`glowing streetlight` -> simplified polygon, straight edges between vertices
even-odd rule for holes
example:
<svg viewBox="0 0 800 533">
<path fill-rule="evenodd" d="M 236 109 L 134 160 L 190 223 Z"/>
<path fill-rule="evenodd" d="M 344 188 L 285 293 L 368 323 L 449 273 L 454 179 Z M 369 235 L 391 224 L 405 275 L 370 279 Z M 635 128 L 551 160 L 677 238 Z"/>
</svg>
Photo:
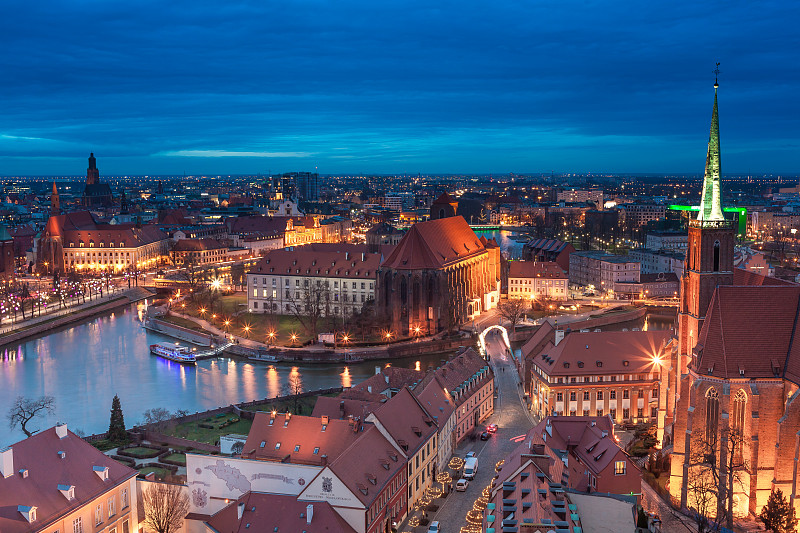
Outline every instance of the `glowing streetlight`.
<svg viewBox="0 0 800 533">
<path fill-rule="evenodd" d="M 212 288 L 219 290 L 221 285 L 221 281 L 218 277 L 217 279 L 214 279 L 211 284 Z"/>
</svg>

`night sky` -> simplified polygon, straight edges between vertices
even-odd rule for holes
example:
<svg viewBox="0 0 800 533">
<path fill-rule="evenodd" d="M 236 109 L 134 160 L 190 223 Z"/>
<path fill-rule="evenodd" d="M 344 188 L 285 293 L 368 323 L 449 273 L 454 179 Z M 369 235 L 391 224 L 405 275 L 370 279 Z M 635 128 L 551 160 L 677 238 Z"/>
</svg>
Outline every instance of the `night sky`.
<svg viewBox="0 0 800 533">
<path fill-rule="evenodd" d="M 720 61 L 720 118 L 723 173 L 797 173 L 800 142 L 800 31 L 800 3 L 789 1 L 672 1 L 659 6 L 648 2 L 543 0 L 479 2 L 304 1 L 216 2 L 191 1 L 123 2 L 103 1 L 5 1 L 0 24 L 0 175 L 82 174 L 90 151 L 96 152 L 101 175 L 140 174 L 264 173 L 318 168 L 321 173 L 428 173 L 541 172 L 700 173 L 703 169 L 713 97 L 714 63 Z"/>
</svg>

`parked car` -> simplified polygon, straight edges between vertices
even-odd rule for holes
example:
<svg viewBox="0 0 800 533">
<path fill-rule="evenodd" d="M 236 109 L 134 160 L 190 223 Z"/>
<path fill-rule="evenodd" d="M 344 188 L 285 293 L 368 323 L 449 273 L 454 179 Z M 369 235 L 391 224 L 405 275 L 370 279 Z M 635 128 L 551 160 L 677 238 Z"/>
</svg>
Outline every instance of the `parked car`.
<svg viewBox="0 0 800 533">
<path fill-rule="evenodd" d="M 490 436 L 491 438 L 491 433 L 485 431 L 481 433 L 480 438 L 483 441 L 489 440 Z"/>
<path fill-rule="evenodd" d="M 498 429 L 498 425 L 496 424 L 491 424 L 485 429 L 490 433 L 496 433 Z"/>
<path fill-rule="evenodd" d="M 469 484 L 469 481 L 463 478 L 462 478 L 457 481 L 456 486 L 456 491 L 466 491 L 467 488 Z"/>
<path fill-rule="evenodd" d="M 434 521 L 432 522 L 431 522 L 428 529 L 428 533 L 440 533 L 439 522 L 440 521 Z"/>
</svg>

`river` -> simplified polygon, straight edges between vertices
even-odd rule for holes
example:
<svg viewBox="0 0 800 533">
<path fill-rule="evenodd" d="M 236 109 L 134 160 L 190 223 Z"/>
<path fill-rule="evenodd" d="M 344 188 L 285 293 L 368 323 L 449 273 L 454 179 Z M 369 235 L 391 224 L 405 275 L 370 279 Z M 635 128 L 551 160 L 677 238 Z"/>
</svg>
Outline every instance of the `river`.
<svg viewBox="0 0 800 533">
<path fill-rule="evenodd" d="M 374 374 L 376 366 L 383 366 L 388 361 L 375 361 L 349 365 L 314 365 L 270 364 L 223 357 L 200 361 L 193 368 L 168 361 L 149 354 L 149 344 L 171 339 L 141 328 L 145 306 L 139 303 L 102 315 L 83 323 L 54 330 L 51 334 L 6 348 L 0 354 L 0 406 L 5 410 L 17 396 L 34 397 L 51 394 L 56 400 L 56 411 L 31 423 L 33 429 L 47 428 L 59 421 L 66 422 L 71 429 L 91 434 L 107 430 L 111 401 L 115 393 L 120 396 L 127 426 L 141 422 L 143 412 L 154 407 L 195 412 L 235 403 L 277 396 L 285 392 L 289 376 L 297 372 L 304 390 L 354 385 Z M 427 368 L 440 365 L 443 354 L 430 354 L 425 356 L 391 361 L 396 366 Z M 644 327 L 664 329 L 672 323 L 667 320 L 648 320 L 611 326 L 605 329 Z M 5 427 L 0 433 L 0 448 L 24 438 L 22 432 Z"/>
<path fill-rule="evenodd" d="M 177 364 L 149 354 L 149 344 L 171 339 L 141 328 L 144 304 L 133 305 L 95 318 L 87 322 L 55 330 L 50 335 L 4 348 L 0 356 L 0 405 L 6 409 L 17 396 L 34 397 L 51 394 L 56 400 L 56 412 L 31 423 L 33 429 L 50 427 L 58 421 L 66 422 L 71 429 L 90 434 L 107 431 L 111 402 L 115 393 L 120 396 L 127 426 L 140 422 L 144 411 L 156 407 L 194 412 L 245 401 L 277 396 L 284 392 L 290 373 L 298 372 L 304 390 L 353 385 L 374 374 L 376 366 L 384 365 L 386 360 L 348 365 L 313 365 L 269 364 L 222 357 L 200 361 L 195 367 Z M 440 364 L 442 354 L 431 354 L 426 356 L 392 361 L 395 366 L 415 367 L 418 361 L 422 369 Z M 0 448 L 25 437 L 18 429 L 11 431 L 4 425 L 0 435 Z"/>
</svg>

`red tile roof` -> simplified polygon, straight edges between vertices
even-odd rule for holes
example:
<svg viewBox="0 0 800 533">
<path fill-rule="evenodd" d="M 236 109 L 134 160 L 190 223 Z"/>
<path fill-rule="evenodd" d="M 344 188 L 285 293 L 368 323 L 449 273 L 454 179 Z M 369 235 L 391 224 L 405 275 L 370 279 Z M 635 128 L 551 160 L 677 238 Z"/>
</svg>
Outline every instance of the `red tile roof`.
<svg viewBox="0 0 800 533">
<path fill-rule="evenodd" d="M 383 436 L 378 428 L 370 425 L 353 444 L 333 462 L 330 468 L 337 476 L 367 508 L 374 502 L 386 485 L 400 470 L 405 468 L 407 461 L 398 453 L 396 448 Z"/>
<path fill-rule="evenodd" d="M 262 274 L 287 275 L 311 277 L 328 277 L 372 279 L 376 278 L 381 256 L 377 253 L 351 254 L 333 251 L 327 252 L 310 250 L 305 247 L 299 247 L 293 250 L 283 249 L 269 250 L 259 262 L 250 270 L 248 274 Z"/>
<path fill-rule="evenodd" d="M 714 295 L 694 352 L 699 356 L 692 364 L 697 373 L 721 378 L 751 378 L 784 376 L 792 382 L 800 384 L 800 295 L 800 285 L 786 286 L 763 286 L 746 287 L 732 286 L 718 286 Z"/>
<path fill-rule="evenodd" d="M 13 458 L 13 474 L 5 479 L 0 476 L 0 531 L 6 533 L 29 532 L 32 527 L 17 510 L 18 505 L 37 507 L 37 518 L 34 524 L 37 531 L 41 528 L 49 530 L 45 526 L 65 514 L 86 504 L 100 495 L 136 475 L 136 471 L 111 459 L 70 431 L 61 439 L 57 436 L 55 428 L 49 428 L 11 446 Z M 59 489 L 59 485 L 74 486 L 74 500 L 69 502 Z M 101 480 L 93 467 L 108 467 L 108 480 Z M 27 477 L 23 477 L 19 472 L 27 469 Z M 62 459 L 58 453 L 63 451 L 66 456 Z"/>
<path fill-rule="evenodd" d="M 752 271 L 741 268 L 734 268 L 734 278 L 733 285 L 742 286 L 764 286 L 768 285 L 775 286 L 789 286 L 798 285 L 792 282 L 773 277 L 769 277 Z"/>
<path fill-rule="evenodd" d="M 435 370 L 436 377 L 444 388 L 451 394 L 457 395 L 456 406 L 472 396 L 467 390 L 476 391 L 489 380 L 493 379 L 493 373 L 487 361 L 471 348 L 467 348 L 451 359 L 443 366 Z M 482 369 L 487 371 L 473 383 L 471 390 L 469 383 Z M 460 386 L 462 393 L 456 394 Z"/>
<path fill-rule="evenodd" d="M 316 417 L 282 414 L 273 415 L 265 412 L 257 412 L 242 453 L 243 458 L 286 462 L 296 464 L 323 465 L 336 459 L 360 434 L 352 423 L 344 420 Z"/>
<path fill-rule="evenodd" d="M 408 388 L 404 388 L 389 401 L 385 403 L 371 414 L 369 419 L 376 418 L 398 445 L 402 447 L 409 458 L 427 442 L 430 437 L 437 432 L 437 426 L 433 418 L 423 408 Z"/>
<path fill-rule="evenodd" d="M 447 218 L 427 221 L 418 223 L 412 226 L 393 251 L 385 260 L 381 266 L 400 270 L 437 269 L 483 254 L 486 249 L 477 236 L 461 215 Z"/>
<path fill-rule="evenodd" d="M 555 416 L 549 416 L 540 422 L 534 429 L 537 435 L 547 433 L 546 443 L 548 447 L 557 450 L 565 451 L 569 450 L 580 458 L 582 463 L 596 474 L 604 470 L 622 450 L 613 438 L 613 425 L 609 417 Z M 570 486 L 579 490 L 584 490 L 578 486 L 582 481 L 570 479 Z M 548 423 L 550 427 L 549 433 L 547 429 Z"/>
<path fill-rule="evenodd" d="M 296 496 L 248 492 L 212 516 L 206 523 L 216 533 L 263 533 L 267 532 L 292 533 L 303 531 L 307 533 L 355 533 L 354 529 L 326 502 L 313 502 L 299 501 Z M 244 504 L 241 520 L 238 516 L 239 504 Z M 309 504 L 313 508 L 310 521 L 308 518 Z"/>
<path fill-rule="evenodd" d="M 341 397 L 346 398 L 365 398 L 361 393 L 374 394 L 379 394 L 388 398 L 406 386 L 410 386 L 422 380 L 425 376 L 424 372 L 412 369 L 391 366 L 382 368 L 380 372 L 375 374 L 358 384 L 354 386 L 348 391 L 342 393 Z"/>
<path fill-rule="evenodd" d="M 177 242 L 173 248 L 173 251 L 177 252 L 181 252 L 213 250 L 227 248 L 227 245 L 224 244 L 215 239 L 209 238 L 202 238 L 200 239 L 182 239 Z"/>
<path fill-rule="evenodd" d="M 542 278 L 567 279 L 568 277 L 565 271 L 556 262 L 538 261 L 508 261 L 509 271 L 508 278 Z"/>
<path fill-rule="evenodd" d="M 372 412 L 381 405 L 382 401 L 369 401 L 339 397 L 321 396 L 317 398 L 311 417 L 316 417 L 327 416 L 332 419 L 347 419 L 350 417 L 364 419 Z"/>
<path fill-rule="evenodd" d="M 533 363 L 549 376 L 612 374 L 622 374 L 649 373 L 658 370 L 653 359 L 657 356 L 664 359 L 668 356 L 665 346 L 673 334 L 668 329 L 658 331 L 629 331 L 573 332 L 569 334 L 557 345 L 542 352 L 532 359 Z"/>
</svg>

